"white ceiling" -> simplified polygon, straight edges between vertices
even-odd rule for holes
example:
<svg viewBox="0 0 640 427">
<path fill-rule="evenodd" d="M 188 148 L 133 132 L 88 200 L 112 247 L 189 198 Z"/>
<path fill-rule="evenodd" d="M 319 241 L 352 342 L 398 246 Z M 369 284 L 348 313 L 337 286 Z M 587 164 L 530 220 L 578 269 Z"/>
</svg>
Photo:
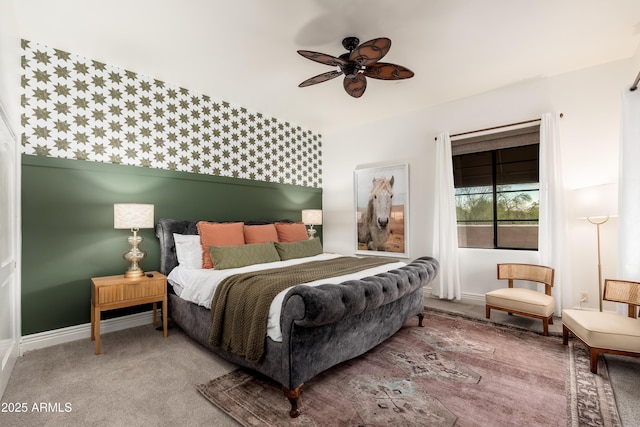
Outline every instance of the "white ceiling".
<svg viewBox="0 0 640 427">
<path fill-rule="evenodd" d="M 640 0 L 218 0 L 11 0 L 21 38 L 81 55 L 174 84 L 323 133 L 439 104 L 528 80 L 544 77 L 631 57 L 640 46 Z M 347 35 L 359 36 L 361 42 L 378 37 L 388 37 L 394 42 L 384 61 L 404 65 L 416 73 L 414 78 L 401 81 L 382 81 L 369 79 L 366 93 L 358 100 L 344 93 L 341 77 L 306 88 L 296 86 L 305 79 L 333 69 L 328 66 L 305 59 L 295 52 L 301 48 L 337 56 L 346 52 L 340 44 Z"/>
</svg>

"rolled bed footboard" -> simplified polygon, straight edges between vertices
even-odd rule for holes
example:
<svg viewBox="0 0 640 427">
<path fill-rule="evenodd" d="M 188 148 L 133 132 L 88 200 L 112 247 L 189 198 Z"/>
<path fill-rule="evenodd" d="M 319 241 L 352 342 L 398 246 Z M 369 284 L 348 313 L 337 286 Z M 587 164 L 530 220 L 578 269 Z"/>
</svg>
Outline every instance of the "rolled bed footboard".
<svg viewBox="0 0 640 427">
<path fill-rule="evenodd" d="M 331 324 L 390 303 L 399 299 L 426 285 L 434 279 L 438 270 L 438 262 L 432 257 L 422 257 L 401 268 L 361 279 L 348 281 L 341 284 L 330 284 L 313 287 L 302 285 L 297 286 L 291 289 L 284 298 L 281 322 L 286 315 L 293 319 L 298 326 L 313 327 Z M 288 300 L 297 298 L 301 299 L 290 307 L 297 313 L 286 313 Z"/>
<path fill-rule="evenodd" d="M 298 286 L 290 290 L 285 297 L 281 316 L 282 344 L 287 353 L 283 354 L 283 370 L 288 378 L 282 385 L 286 390 L 294 390 L 309 379 L 339 363 L 361 355 L 392 336 L 413 316 L 417 315 L 419 323 L 422 327 L 424 305 L 423 298 L 423 287 L 435 278 L 439 266 L 435 259 L 426 257 L 417 260 L 402 268 L 362 279 L 335 285 L 321 285 L 316 287 Z"/>
<path fill-rule="evenodd" d="M 423 293 L 421 287 L 412 293 L 392 302 L 337 322 L 315 327 L 299 326 L 295 320 L 285 319 L 287 326 L 283 325 L 283 335 L 282 348 L 288 350 L 282 354 L 282 372 L 286 372 L 287 382 L 281 384 L 290 389 L 294 389 L 316 375 L 344 361 L 360 356 L 393 335 L 412 317 L 417 315 L 423 311 Z"/>
</svg>

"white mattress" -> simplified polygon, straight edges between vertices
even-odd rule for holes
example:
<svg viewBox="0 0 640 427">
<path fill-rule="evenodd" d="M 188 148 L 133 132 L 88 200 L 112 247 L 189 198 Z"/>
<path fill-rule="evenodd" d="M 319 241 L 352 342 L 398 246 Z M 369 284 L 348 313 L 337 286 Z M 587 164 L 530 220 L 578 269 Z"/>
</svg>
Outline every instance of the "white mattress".
<svg viewBox="0 0 640 427">
<path fill-rule="evenodd" d="M 343 255 L 331 254 L 321 254 L 316 256 L 262 264 L 256 264 L 240 268 L 220 270 L 210 269 L 190 269 L 179 266 L 173 269 L 168 276 L 168 281 L 173 287 L 176 294 L 186 300 L 210 309 L 212 297 L 218 284 L 225 278 L 235 274 L 294 265 L 311 261 L 326 260 L 339 257 Z M 355 273 L 304 283 L 309 286 L 317 286 L 323 284 L 337 284 L 349 280 L 355 280 L 399 268 L 407 264 L 403 262 L 391 262 L 384 265 L 368 269 Z M 277 294 L 270 307 L 267 329 L 267 335 L 275 341 L 282 342 L 280 323 L 280 316 L 283 299 L 290 287 Z"/>
</svg>

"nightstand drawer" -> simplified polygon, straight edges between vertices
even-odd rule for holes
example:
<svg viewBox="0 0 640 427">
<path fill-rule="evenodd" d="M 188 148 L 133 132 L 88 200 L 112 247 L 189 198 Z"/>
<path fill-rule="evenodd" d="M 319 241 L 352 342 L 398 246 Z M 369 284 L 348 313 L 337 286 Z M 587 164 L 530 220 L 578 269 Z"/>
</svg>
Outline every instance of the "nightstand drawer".
<svg viewBox="0 0 640 427">
<path fill-rule="evenodd" d="M 155 296 L 164 295 L 166 291 L 165 280 L 159 279 L 157 280 L 133 281 L 130 283 L 125 283 L 107 286 L 97 287 L 96 291 L 97 295 L 96 304 L 105 304 Z"/>
</svg>

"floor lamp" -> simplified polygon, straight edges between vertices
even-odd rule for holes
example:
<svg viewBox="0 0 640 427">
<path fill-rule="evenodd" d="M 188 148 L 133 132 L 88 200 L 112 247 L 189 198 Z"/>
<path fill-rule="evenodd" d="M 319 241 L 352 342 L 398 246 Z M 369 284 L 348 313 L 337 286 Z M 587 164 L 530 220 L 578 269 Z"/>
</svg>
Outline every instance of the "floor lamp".
<svg viewBox="0 0 640 427">
<path fill-rule="evenodd" d="M 601 257 L 600 230 L 600 226 L 608 221 L 612 217 L 617 216 L 617 199 L 618 193 L 617 184 L 604 184 L 604 185 L 582 188 L 575 190 L 573 196 L 576 217 L 579 219 L 585 219 L 596 226 L 597 237 L 598 280 L 599 302 L 599 310 L 603 311 L 603 287 Z"/>
</svg>

